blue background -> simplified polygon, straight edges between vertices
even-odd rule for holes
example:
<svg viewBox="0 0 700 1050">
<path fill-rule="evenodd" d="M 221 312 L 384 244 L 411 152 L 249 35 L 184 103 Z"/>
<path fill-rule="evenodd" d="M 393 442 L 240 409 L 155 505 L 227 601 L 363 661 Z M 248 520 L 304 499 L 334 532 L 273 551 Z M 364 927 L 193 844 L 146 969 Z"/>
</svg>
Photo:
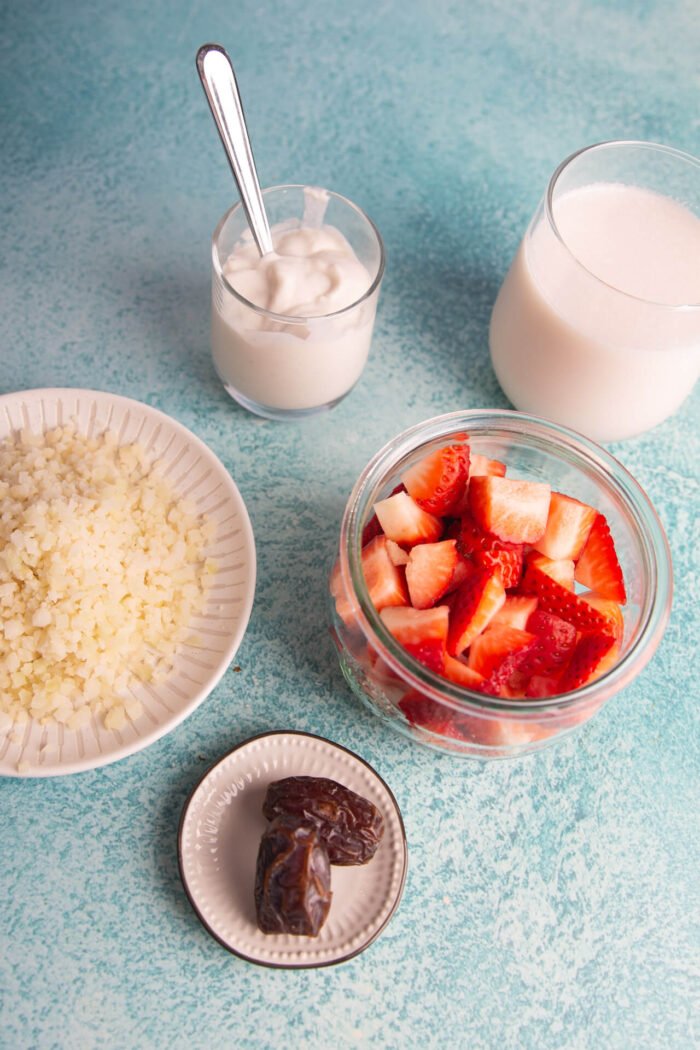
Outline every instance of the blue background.
<svg viewBox="0 0 700 1050">
<path fill-rule="evenodd" d="M 0 1044 L 3 1048 L 324 1047 L 683 1048 L 699 1044 L 700 880 L 698 679 L 698 393 L 654 433 L 611 447 L 651 496 L 667 528 L 676 566 L 677 590 L 671 625 L 653 663 L 577 737 L 521 762 L 480 765 L 437 756 L 394 735 L 352 698 L 338 670 L 326 626 L 326 578 L 345 501 L 356 475 L 376 449 L 404 427 L 446 410 L 506 405 L 487 360 L 487 322 L 500 281 L 553 168 L 569 152 L 594 141 L 616 137 L 652 139 L 699 154 L 700 22 L 696 0 L 622 2 L 341 0 L 86 2 L 0 3 L 0 82 L 2 94 L 0 392 L 59 384 L 104 389 L 145 400 L 175 416 L 209 444 L 232 472 L 248 505 L 257 541 L 259 580 L 252 620 L 232 671 L 192 717 L 151 749 L 108 768 L 54 781 L 6 780 L 0 784 Z M 325 734 L 371 761 L 395 791 L 406 821 L 411 867 L 401 907 L 380 940 L 352 962 L 330 971 L 274 972 L 244 964 L 208 937 L 188 905 L 177 874 L 176 831 L 183 800 L 204 769 L 238 741 L 272 727 Z M 236 64 L 262 183 L 305 182 L 329 186 L 358 202 L 376 220 L 389 258 L 372 355 L 359 387 L 332 414 L 293 426 L 256 420 L 227 399 L 213 372 L 208 351 L 209 235 L 236 193 L 194 69 L 195 49 L 209 39 L 224 44 Z"/>
</svg>

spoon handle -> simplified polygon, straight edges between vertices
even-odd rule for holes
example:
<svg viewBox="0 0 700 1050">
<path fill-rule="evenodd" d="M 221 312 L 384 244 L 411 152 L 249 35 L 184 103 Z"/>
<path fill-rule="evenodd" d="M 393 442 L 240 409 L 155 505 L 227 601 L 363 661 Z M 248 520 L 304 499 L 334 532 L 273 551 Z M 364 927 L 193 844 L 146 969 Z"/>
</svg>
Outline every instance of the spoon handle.
<svg viewBox="0 0 700 1050">
<path fill-rule="evenodd" d="M 196 60 L 198 72 L 224 148 L 236 181 L 247 220 L 260 254 L 264 255 L 273 251 L 273 245 L 245 120 L 243 109 L 232 64 L 225 50 L 217 44 L 205 44 L 198 50 Z"/>
</svg>

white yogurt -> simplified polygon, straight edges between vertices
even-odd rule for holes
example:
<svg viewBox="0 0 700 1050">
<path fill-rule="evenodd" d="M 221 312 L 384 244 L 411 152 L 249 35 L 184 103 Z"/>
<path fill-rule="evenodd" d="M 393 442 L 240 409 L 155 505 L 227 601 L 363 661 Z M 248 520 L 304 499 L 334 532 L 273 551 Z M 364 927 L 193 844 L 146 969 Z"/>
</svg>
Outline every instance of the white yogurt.
<svg viewBox="0 0 700 1050">
<path fill-rule="evenodd" d="M 522 243 L 495 303 L 489 332 L 493 367 L 506 394 L 517 408 L 561 422 L 597 440 L 614 440 L 645 431 L 671 414 L 689 393 L 700 371 L 700 308 L 682 304 L 700 304 L 700 219 L 672 199 L 642 188 L 616 183 L 599 183 L 566 192 L 554 202 L 554 216 L 560 238 L 543 213 Z"/>
<path fill-rule="evenodd" d="M 222 266 L 223 281 L 214 268 L 212 322 L 212 350 L 215 367 L 229 392 L 258 406 L 280 412 L 309 410 L 334 403 L 350 390 L 359 378 L 368 357 L 375 315 L 378 289 L 366 297 L 374 279 L 338 228 L 318 221 L 328 199 L 311 190 L 304 220 L 290 220 L 272 226 L 274 252 L 261 258 L 249 234 L 242 236 Z M 306 224 L 309 216 L 316 224 Z M 231 293 L 232 287 L 242 299 Z"/>
</svg>

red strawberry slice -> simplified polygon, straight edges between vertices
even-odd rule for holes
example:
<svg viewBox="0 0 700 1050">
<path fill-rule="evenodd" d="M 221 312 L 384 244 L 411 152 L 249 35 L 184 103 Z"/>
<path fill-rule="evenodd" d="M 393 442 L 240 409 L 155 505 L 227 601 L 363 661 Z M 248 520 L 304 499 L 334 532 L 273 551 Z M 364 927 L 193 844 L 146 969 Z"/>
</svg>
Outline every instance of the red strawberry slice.
<svg viewBox="0 0 700 1050">
<path fill-rule="evenodd" d="M 585 544 L 596 516 L 595 509 L 575 499 L 557 492 L 552 492 L 546 528 L 543 536 L 533 545 L 537 551 L 553 560 L 571 559 L 575 561 L 581 553 Z"/>
<path fill-rule="evenodd" d="M 505 589 L 517 586 L 521 578 L 523 565 L 523 545 L 504 542 L 494 535 L 483 531 L 467 513 L 462 518 L 458 544 L 460 551 L 477 564 L 489 569 L 497 570 Z"/>
<path fill-rule="evenodd" d="M 528 619 L 537 607 L 538 601 L 535 596 L 530 596 L 515 594 L 506 596 L 505 603 L 492 620 L 491 626 L 501 625 L 514 627 L 525 631 Z"/>
<path fill-rule="evenodd" d="M 453 656 L 459 656 L 483 630 L 505 601 L 505 591 L 501 582 L 496 574 L 482 568 L 476 568 L 473 574 L 466 579 L 459 589 L 449 596 L 450 618 L 447 645 L 448 652 Z"/>
<path fill-rule="evenodd" d="M 569 590 L 574 591 L 574 562 L 570 559 L 562 559 L 554 560 L 534 550 L 527 555 L 526 561 L 528 565 L 533 565 Z"/>
<path fill-rule="evenodd" d="M 409 494 L 423 509 L 432 514 L 444 516 L 449 515 L 463 497 L 469 473 L 470 452 L 468 444 L 455 444 L 437 450 L 427 455 L 407 470 L 402 476 L 402 480 Z"/>
<path fill-rule="evenodd" d="M 610 631 L 607 618 L 589 604 L 534 566 L 528 565 L 520 588 L 523 593 L 537 596 L 540 609 L 555 614 L 575 626 L 579 631 L 604 633 Z"/>
<path fill-rule="evenodd" d="M 409 722 L 413 725 L 442 736 L 453 736 L 453 729 L 452 712 L 445 706 L 425 696 L 416 690 L 410 690 L 399 702 L 399 706 Z"/>
<path fill-rule="evenodd" d="M 426 609 L 436 604 L 448 590 L 459 562 L 456 539 L 450 539 L 439 542 L 421 544 L 412 548 L 406 567 L 406 580 L 412 605 L 417 609 Z"/>
<path fill-rule="evenodd" d="M 395 566 L 404 566 L 408 563 L 409 554 L 393 540 L 387 540 L 387 550 L 392 561 Z"/>
<path fill-rule="evenodd" d="M 576 689 L 598 677 L 611 667 L 616 660 L 619 652 L 619 646 L 613 635 L 609 633 L 592 633 L 582 635 L 577 643 L 570 661 L 559 682 L 559 692 L 568 692 Z"/>
<path fill-rule="evenodd" d="M 524 646 L 514 650 L 493 669 L 481 687 L 482 691 L 497 696 L 524 695 L 530 678 L 534 675 L 552 674 L 561 670 L 571 654 L 576 643 L 577 630 L 570 624 L 551 614 L 537 610 L 528 621 L 528 630 L 531 634 L 531 640 Z"/>
<path fill-rule="evenodd" d="M 604 598 L 594 592 L 581 592 L 579 597 L 593 607 L 605 617 L 613 634 L 618 641 L 622 639 L 624 632 L 624 620 L 621 606 L 614 600 Z"/>
<path fill-rule="evenodd" d="M 505 476 L 506 472 L 506 465 L 500 461 L 490 459 L 473 451 L 471 455 L 469 477 L 471 478 L 477 476 Z"/>
<path fill-rule="evenodd" d="M 519 481 L 497 476 L 477 476 L 470 479 L 468 500 L 471 514 L 477 525 L 484 531 L 494 533 L 499 539 L 513 543 L 534 543 L 544 535 L 548 514 L 551 490 L 549 485 L 538 482 Z"/>
<path fill-rule="evenodd" d="M 431 670 L 438 674 L 443 674 L 445 666 L 445 647 L 444 640 L 439 638 L 429 638 L 418 644 L 404 643 L 404 647 L 411 656 L 423 664 Z"/>
<path fill-rule="evenodd" d="M 535 636 L 530 632 L 510 626 L 495 624 L 495 618 L 483 633 L 474 639 L 469 651 L 469 667 L 480 674 L 483 678 L 488 678 L 508 656 L 527 647 L 535 640 Z"/>
<path fill-rule="evenodd" d="M 388 542 L 385 536 L 378 536 L 363 548 L 361 556 L 363 572 L 370 597 L 375 607 L 379 611 L 386 607 L 408 605 L 409 599 L 403 571 L 393 563 L 388 548 Z"/>
<path fill-rule="evenodd" d="M 544 699 L 558 695 L 561 691 L 560 681 L 561 675 L 533 675 L 530 679 L 527 685 L 525 694 L 526 698 L 535 699 Z"/>
<path fill-rule="evenodd" d="M 374 509 L 383 531 L 388 538 L 401 545 L 413 546 L 419 543 L 434 542 L 440 539 L 443 527 L 440 519 L 422 509 L 407 492 L 399 492 L 375 504 Z"/>
<path fill-rule="evenodd" d="M 382 528 L 376 515 L 374 513 L 365 526 L 363 530 L 361 542 L 362 548 L 376 536 L 382 534 Z M 394 495 L 406 489 L 402 484 L 398 484 L 389 495 Z"/>
<path fill-rule="evenodd" d="M 578 582 L 604 597 L 625 605 L 626 595 L 622 571 L 617 556 L 613 540 L 605 516 L 601 514 L 597 514 L 582 552 L 576 564 L 575 577 Z"/>
<path fill-rule="evenodd" d="M 483 676 L 471 668 L 460 659 L 454 658 L 445 652 L 443 674 L 448 679 L 458 685 L 474 690 L 483 682 Z"/>
<path fill-rule="evenodd" d="M 413 609 L 409 606 L 401 608 L 384 608 L 379 615 L 387 628 L 397 641 L 405 647 L 420 647 L 424 645 L 430 645 L 437 640 L 444 646 L 447 637 L 449 621 L 449 608 L 444 605 L 424 610 Z"/>
</svg>

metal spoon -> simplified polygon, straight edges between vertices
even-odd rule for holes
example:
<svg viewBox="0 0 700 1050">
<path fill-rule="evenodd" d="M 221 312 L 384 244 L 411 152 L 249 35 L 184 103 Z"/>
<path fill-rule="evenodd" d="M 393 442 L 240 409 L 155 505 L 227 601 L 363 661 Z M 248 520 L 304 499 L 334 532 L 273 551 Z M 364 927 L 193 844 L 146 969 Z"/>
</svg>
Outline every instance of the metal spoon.
<svg viewBox="0 0 700 1050">
<path fill-rule="evenodd" d="M 198 72 L 213 116 L 236 182 L 248 223 L 261 256 L 274 251 L 273 244 L 249 138 L 241 100 L 233 68 L 226 51 L 218 44 L 204 44 L 197 52 L 196 61 Z"/>
</svg>

